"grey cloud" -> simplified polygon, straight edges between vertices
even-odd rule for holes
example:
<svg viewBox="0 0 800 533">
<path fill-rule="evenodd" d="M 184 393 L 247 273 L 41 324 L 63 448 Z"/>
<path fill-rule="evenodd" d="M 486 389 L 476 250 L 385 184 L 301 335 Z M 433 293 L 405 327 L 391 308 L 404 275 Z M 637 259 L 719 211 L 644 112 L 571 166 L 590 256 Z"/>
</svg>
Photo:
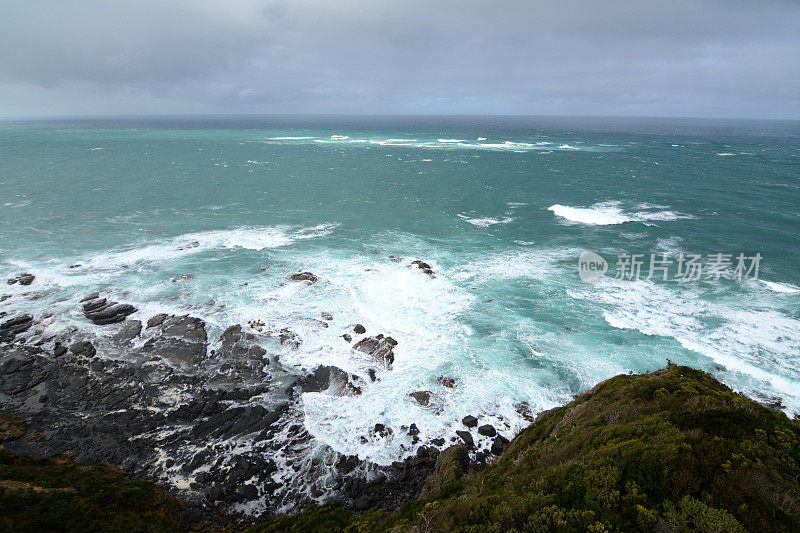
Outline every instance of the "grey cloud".
<svg viewBox="0 0 800 533">
<path fill-rule="evenodd" d="M 70 114 L 343 112 L 607 114 L 800 117 L 800 3 L 774 0 L 580 1 L 365 1 L 268 0 L 95 2 L 65 1 L 4 3 L 0 15 L 0 115 Z"/>
</svg>

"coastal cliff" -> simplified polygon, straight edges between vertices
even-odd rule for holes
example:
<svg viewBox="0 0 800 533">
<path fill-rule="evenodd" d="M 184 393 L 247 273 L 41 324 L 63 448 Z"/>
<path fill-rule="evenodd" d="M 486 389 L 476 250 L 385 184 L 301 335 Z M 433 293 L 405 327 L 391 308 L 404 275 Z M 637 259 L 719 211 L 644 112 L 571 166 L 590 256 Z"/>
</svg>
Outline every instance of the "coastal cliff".
<svg viewBox="0 0 800 533">
<path fill-rule="evenodd" d="M 284 531 L 597 531 L 797 531 L 800 527 L 800 425 L 781 412 L 772 410 L 733 392 L 705 372 L 682 366 L 670 365 L 665 369 L 644 375 L 621 375 L 603 382 L 565 406 L 541 414 L 533 424 L 518 435 L 495 463 L 476 473 L 463 470 L 451 455 L 450 464 L 440 463 L 428 484 L 439 486 L 438 491 L 408 503 L 395 513 L 372 511 L 359 515 L 336 502 L 262 525 L 254 530 L 262 533 Z"/>
<path fill-rule="evenodd" d="M 440 453 L 419 497 L 394 510 L 372 508 L 360 512 L 338 501 L 311 507 L 298 514 L 280 517 L 253 527 L 251 532 L 328 531 L 796 531 L 800 526 L 800 423 L 734 392 L 703 371 L 671 364 L 665 369 L 648 374 L 618 376 L 604 381 L 569 404 L 543 413 L 509 443 L 500 457 L 477 469 L 461 446 L 453 446 Z M 69 458 L 34 459 L 0 450 L 0 528 L 7 531 L 84 530 L 100 516 L 131 531 L 182 531 L 192 527 L 190 516 L 182 519 L 176 502 L 153 483 L 131 480 L 112 467 L 75 465 Z M 3 427 L 5 438 L 20 437 L 25 430 L 11 418 Z M 46 503 L 66 495 L 72 502 L 69 512 Z M 194 529 L 225 530 L 224 522 L 195 524 Z"/>
</svg>

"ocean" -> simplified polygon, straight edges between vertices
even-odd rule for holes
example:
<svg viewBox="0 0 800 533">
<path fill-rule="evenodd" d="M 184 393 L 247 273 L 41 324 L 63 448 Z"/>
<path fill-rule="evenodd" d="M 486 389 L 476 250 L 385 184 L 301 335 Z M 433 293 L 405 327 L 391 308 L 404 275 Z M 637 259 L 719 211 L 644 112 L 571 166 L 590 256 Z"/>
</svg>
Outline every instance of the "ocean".
<svg viewBox="0 0 800 533">
<path fill-rule="evenodd" d="M 300 347 L 282 346 L 265 334 L 263 347 L 283 365 L 300 373 L 331 364 L 364 379 L 363 394 L 340 396 L 311 391 L 301 395 L 307 431 L 335 450 L 385 465 L 413 453 L 397 439 L 362 439 L 377 423 L 396 428 L 415 423 L 426 439 L 451 438 L 465 415 L 481 416 L 510 439 L 539 412 L 559 406 L 612 375 L 653 371 L 672 361 L 706 370 L 738 392 L 784 409 L 790 416 L 800 411 L 800 122 L 508 117 L 331 117 L 75 118 L 69 120 L 0 122 L 0 280 L 28 271 L 37 277 L 34 285 L 2 285 L 0 293 L 26 297 L 0 302 L 0 309 L 48 317 L 45 328 L 54 333 L 72 327 L 93 328 L 76 302 L 97 289 L 139 309 L 132 317 L 145 321 L 160 312 L 198 316 L 207 323 L 212 345 L 228 325 L 259 323 L 263 333 L 289 329 L 302 340 Z M 373 382 L 367 375 L 373 363 L 341 337 L 358 325 L 396 340 L 394 364 Z M 595 252 L 609 264 L 606 274 L 583 282 L 577 265 L 583 252 Z M 679 276 L 680 256 L 700 255 L 706 275 Z M 672 262 L 669 270 L 646 279 L 651 257 Z M 642 276 L 631 276 L 620 256 L 642 259 Z M 316 275 L 315 284 L 286 281 L 298 271 Z M 714 275 L 710 265 L 717 253 L 729 267 Z M 416 390 L 431 392 L 427 407 L 408 395 Z M 739 254 L 748 261 L 749 275 L 735 275 Z M 430 275 L 413 261 L 428 263 Z"/>
</svg>

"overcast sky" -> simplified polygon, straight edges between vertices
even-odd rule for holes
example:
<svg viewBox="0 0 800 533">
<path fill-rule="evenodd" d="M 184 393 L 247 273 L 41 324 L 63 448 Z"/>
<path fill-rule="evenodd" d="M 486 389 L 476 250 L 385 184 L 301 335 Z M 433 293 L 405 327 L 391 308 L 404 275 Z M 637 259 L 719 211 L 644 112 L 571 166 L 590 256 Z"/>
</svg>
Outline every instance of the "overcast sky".
<svg viewBox="0 0 800 533">
<path fill-rule="evenodd" d="M 238 113 L 347 113 L 603 115 L 800 118 L 800 0 L 585 0 L 509 1 L 385 0 L 85 0 L 0 0 L 0 116 Z"/>
</svg>

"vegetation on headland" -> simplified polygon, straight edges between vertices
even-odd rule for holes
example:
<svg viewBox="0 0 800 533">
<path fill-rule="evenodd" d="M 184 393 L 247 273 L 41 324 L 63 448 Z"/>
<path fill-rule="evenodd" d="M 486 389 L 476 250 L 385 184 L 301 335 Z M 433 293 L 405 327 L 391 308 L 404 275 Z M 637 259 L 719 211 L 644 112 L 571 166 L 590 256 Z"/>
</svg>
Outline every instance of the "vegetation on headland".
<svg viewBox="0 0 800 533">
<path fill-rule="evenodd" d="M 81 532 L 166 532 L 183 530 L 183 521 L 177 500 L 167 495 L 159 486 L 147 481 L 130 479 L 124 472 L 112 466 L 101 464 L 76 464 L 70 454 L 38 458 L 8 452 L 0 445 L 0 532 L 51 532 L 58 531 Z M 21 420 L 5 415 L 0 418 L 0 437 L 18 437 L 19 433 L 6 430 L 25 424 Z"/>
<path fill-rule="evenodd" d="M 393 512 L 373 509 L 359 514 L 342 503 L 330 503 L 261 524 L 252 532 L 286 532 L 455 531 L 470 532 L 519 531 L 800 531 L 800 423 L 733 392 L 705 372 L 671 364 L 666 369 L 646 375 L 621 375 L 601 383 L 566 406 L 547 411 L 512 441 L 499 459 L 479 472 L 468 472 L 463 449 L 456 447 L 443 451 L 421 497 Z M 129 480 L 120 470 L 100 465 L 76 465 L 64 457 L 36 459 L 0 451 L 0 531 L 181 531 L 178 504 L 150 482 Z"/>
<path fill-rule="evenodd" d="M 692 368 L 670 365 L 666 369 L 646 375 L 622 375 L 605 381 L 567 405 L 544 413 L 513 440 L 498 461 L 475 475 L 453 476 L 452 469 L 437 469 L 435 476 L 447 470 L 450 479 L 436 492 L 406 504 L 396 512 L 370 511 L 360 515 L 337 503 L 309 509 L 298 515 L 281 518 L 254 529 L 259 532 L 306 531 L 452 531 L 475 532 L 512 531 L 800 531 L 800 425 L 786 416 L 735 393 L 708 374 Z"/>
</svg>

